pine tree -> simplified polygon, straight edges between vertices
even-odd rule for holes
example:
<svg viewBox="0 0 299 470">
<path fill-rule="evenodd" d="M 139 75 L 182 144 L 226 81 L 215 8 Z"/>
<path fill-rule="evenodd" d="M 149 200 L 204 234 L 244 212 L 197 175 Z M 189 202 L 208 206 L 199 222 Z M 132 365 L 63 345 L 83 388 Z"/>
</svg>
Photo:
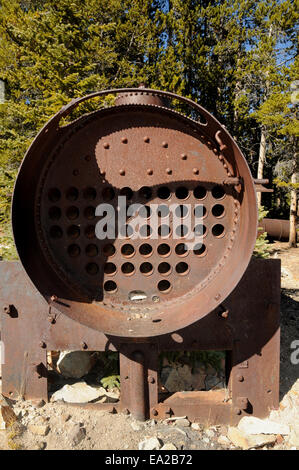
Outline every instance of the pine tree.
<svg viewBox="0 0 299 470">
<path fill-rule="evenodd" d="M 154 79 L 157 56 L 161 48 L 161 39 L 157 33 L 155 16 L 159 5 L 147 0 L 58 0 L 30 0 L 22 1 L 12 0 L 2 2 L 0 10 L 0 78 L 5 84 L 5 101 L 0 107 L 0 219 L 4 247 L 11 244 L 5 235 L 9 232 L 10 201 L 17 169 L 27 148 L 38 131 L 50 117 L 73 98 L 87 94 L 96 90 L 122 86 L 138 86 L 139 82 L 148 81 L 149 86 Z M 99 104 L 92 102 L 87 110 Z"/>
</svg>

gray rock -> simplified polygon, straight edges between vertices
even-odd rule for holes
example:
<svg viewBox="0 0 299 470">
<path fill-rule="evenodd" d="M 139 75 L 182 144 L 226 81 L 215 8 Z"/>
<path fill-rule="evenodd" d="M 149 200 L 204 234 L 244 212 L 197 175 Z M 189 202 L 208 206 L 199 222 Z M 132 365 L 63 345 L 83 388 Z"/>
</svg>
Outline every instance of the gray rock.
<svg viewBox="0 0 299 470">
<path fill-rule="evenodd" d="M 160 450 L 177 450 L 177 447 L 172 443 L 165 443 L 161 448 Z"/>
<path fill-rule="evenodd" d="M 230 444 L 230 443 L 229 439 L 225 436 L 221 435 L 218 439 L 217 442 L 221 445 L 225 447 L 229 446 Z"/>
<path fill-rule="evenodd" d="M 161 447 L 161 442 L 158 438 L 154 437 L 146 439 L 145 440 L 140 442 L 138 445 L 138 449 L 141 450 L 159 450 Z"/>
<path fill-rule="evenodd" d="M 186 419 L 178 419 L 175 421 L 175 425 L 177 426 L 184 427 L 188 427 L 190 426 L 190 422 L 189 420 L 185 418 Z"/>
<path fill-rule="evenodd" d="M 46 442 L 40 442 L 36 444 L 36 450 L 44 450 L 46 448 L 47 444 Z"/>
<path fill-rule="evenodd" d="M 143 428 L 137 423 L 133 422 L 131 424 L 132 429 L 135 431 L 139 431 Z"/>
<path fill-rule="evenodd" d="M 288 442 L 291 446 L 293 446 L 297 448 L 299 448 L 299 425 L 294 427 L 291 430 Z"/>
<path fill-rule="evenodd" d="M 240 421 L 237 428 L 247 435 L 268 434 L 273 434 L 288 435 L 290 432 L 289 426 L 272 421 L 268 419 L 261 420 L 261 419 L 254 417 L 250 417 L 244 416 Z"/>
<path fill-rule="evenodd" d="M 57 362 L 57 370 L 64 376 L 70 378 L 81 378 L 85 375 L 89 373 L 94 364 L 94 359 L 90 352 L 84 351 L 64 351 L 60 353 L 59 358 Z"/>
<path fill-rule="evenodd" d="M 239 447 L 245 450 L 263 447 L 265 445 L 274 444 L 276 440 L 276 435 L 267 435 L 263 434 L 255 435 L 247 435 L 237 428 L 233 427 L 229 427 L 228 432 L 228 437 L 233 444 L 237 447 Z"/>
<path fill-rule="evenodd" d="M 176 368 L 171 370 L 164 384 L 169 392 L 186 391 L 194 389 L 192 383 L 193 381 L 193 377 L 191 371 L 191 367 L 185 364 L 184 366 Z"/>
<path fill-rule="evenodd" d="M 81 426 L 77 424 L 73 426 L 69 433 L 69 439 L 71 443 L 73 446 L 77 446 L 85 437 L 86 435 L 86 431 L 84 427 L 79 427 Z"/>
<path fill-rule="evenodd" d="M 192 423 L 191 426 L 192 429 L 195 430 L 200 430 L 201 429 L 199 424 L 197 423 Z"/>
<path fill-rule="evenodd" d="M 40 436 L 46 436 L 48 433 L 50 429 L 50 426 L 47 424 L 29 424 L 28 426 L 28 430 L 33 434 Z"/>
<path fill-rule="evenodd" d="M 209 429 L 208 428 L 205 432 L 206 436 L 210 437 L 208 438 L 213 438 L 215 434 L 213 430 Z"/>
<path fill-rule="evenodd" d="M 65 402 L 72 403 L 87 403 L 95 400 L 106 394 L 106 391 L 102 387 L 98 388 L 91 387 L 85 381 L 81 381 L 71 385 L 66 385 L 52 395 L 51 400 L 53 402 L 61 400 Z"/>
<path fill-rule="evenodd" d="M 222 379 L 216 376 L 214 376 L 208 375 L 205 380 L 205 384 L 206 390 L 209 390 L 217 388 L 224 388 L 224 385 Z"/>
</svg>

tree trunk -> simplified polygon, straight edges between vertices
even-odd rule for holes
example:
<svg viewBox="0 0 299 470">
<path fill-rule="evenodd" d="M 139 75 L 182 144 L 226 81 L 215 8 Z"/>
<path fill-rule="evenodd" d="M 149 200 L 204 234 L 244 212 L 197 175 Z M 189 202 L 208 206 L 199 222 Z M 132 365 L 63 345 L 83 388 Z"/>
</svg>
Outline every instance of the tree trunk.
<svg viewBox="0 0 299 470">
<path fill-rule="evenodd" d="M 293 173 L 291 177 L 291 182 L 294 186 L 293 185 L 291 191 L 290 212 L 290 228 L 289 243 L 289 247 L 296 247 L 296 230 L 297 208 L 297 190 L 295 187 L 297 180 L 297 154 L 295 154 L 294 161 L 295 161 Z"/>
<path fill-rule="evenodd" d="M 261 135 L 259 153 L 258 165 L 257 178 L 259 179 L 263 179 L 263 172 L 266 156 L 266 134 L 265 129 L 263 126 L 261 129 Z M 258 206 L 260 209 L 261 204 L 261 200 L 262 192 L 258 192 L 257 195 L 257 200 Z"/>
</svg>

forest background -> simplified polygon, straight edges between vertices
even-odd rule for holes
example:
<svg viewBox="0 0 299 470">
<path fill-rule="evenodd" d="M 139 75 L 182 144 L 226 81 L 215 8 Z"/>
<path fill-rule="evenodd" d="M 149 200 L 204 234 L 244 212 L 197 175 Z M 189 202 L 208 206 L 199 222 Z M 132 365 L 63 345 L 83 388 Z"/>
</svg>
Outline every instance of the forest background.
<svg viewBox="0 0 299 470">
<path fill-rule="evenodd" d="M 269 217 L 291 219 L 291 242 L 294 246 L 294 233 L 296 221 L 299 182 L 298 143 L 299 128 L 298 117 L 299 88 L 298 35 L 298 19 L 299 3 L 295 0 L 227 0 L 221 1 L 195 0 L 46 0 L 32 1 L 0 0 L 0 257 L 11 260 L 16 256 L 10 228 L 10 209 L 13 187 L 18 168 L 26 150 L 39 130 L 51 116 L 72 99 L 98 90 L 119 87 L 133 87 L 143 83 L 148 87 L 174 92 L 193 99 L 206 108 L 229 130 L 243 151 L 254 177 L 269 178 L 273 193 L 264 193 L 258 200 L 268 211 Z"/>
</svg>

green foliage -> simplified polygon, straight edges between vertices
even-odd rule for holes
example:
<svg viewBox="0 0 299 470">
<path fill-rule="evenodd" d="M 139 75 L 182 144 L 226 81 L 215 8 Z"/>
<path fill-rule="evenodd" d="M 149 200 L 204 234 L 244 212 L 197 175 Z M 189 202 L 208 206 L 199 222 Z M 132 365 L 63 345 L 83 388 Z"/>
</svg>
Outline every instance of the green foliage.
<svg viewBox="0 0 299 470">
<path fill-rule="evenodd" d="M 258 227 L 258 234 L 255 245 L 253 253 L 253 256 L 257 258 L 265 258 L 263 259 L 269 258 L 270 254 L 269 249 L 269 242 L 267 239 L 267 234 L 268 233 L 259 231 L 262 227 Z M 267 216 L 268 212 L 262 205 L 259 209 L 258 219 L 259 223 L 262 220 Z"/>
<path fill-rule="evenodd" d="M 0 234 L 1 257 L 15 258 L 9 227 L 10 205 L 16 173 L 26 150 L 39 130 L 51 116 L 72 99 L 98 90 L 126 86 L 138 86 L 142 81 L 151 87 L 175 92 L 198 101 L 217 117 L 231 132 L 238 142 L 254 172 L 257 164 L 261 127 L 267 131 L 267 171 L 279 186 L 291 189 L 290 177 L 296 166 L 293 156 L 297 145 L 298 129 L 296 106 L 291 103 L 291 85 L 298 77 L 296 26 L 298 19 L 298 10 L 294 0 L 245 0 L 183 0 L 58 0 L 1 1 L 0 16 L 0 78 L 5 84 L 5 100 L 0 106 Z M 76 118 L 79 114 L 113 103 L 113 97 L 108 97 L 103 101 L 96 99 L 82 105 L 68 119 Z M 268 206 L 274 204 L 274 195 Z"/>
<path fill-rule="evenodd" d="M 101 385 L 108 390 L 112 390 L 114 388 L 120 388 L 119 362 L 119 354 L 116 352 L 111 351 L 107 352 L 98 352 L 97 355 L 101 363 L 103 368 L 102 373 L 102 377 L 100 381 Z"/>
<path fill-rule="evenodd" d="M 110 376 L 109 376 L 102 378 L 100 382 L 103 387 L 108 390 L 112 390 L 112 389 L 116 388 L 120 389 L 120 375 L 112 375 Z"/>
</svg>

